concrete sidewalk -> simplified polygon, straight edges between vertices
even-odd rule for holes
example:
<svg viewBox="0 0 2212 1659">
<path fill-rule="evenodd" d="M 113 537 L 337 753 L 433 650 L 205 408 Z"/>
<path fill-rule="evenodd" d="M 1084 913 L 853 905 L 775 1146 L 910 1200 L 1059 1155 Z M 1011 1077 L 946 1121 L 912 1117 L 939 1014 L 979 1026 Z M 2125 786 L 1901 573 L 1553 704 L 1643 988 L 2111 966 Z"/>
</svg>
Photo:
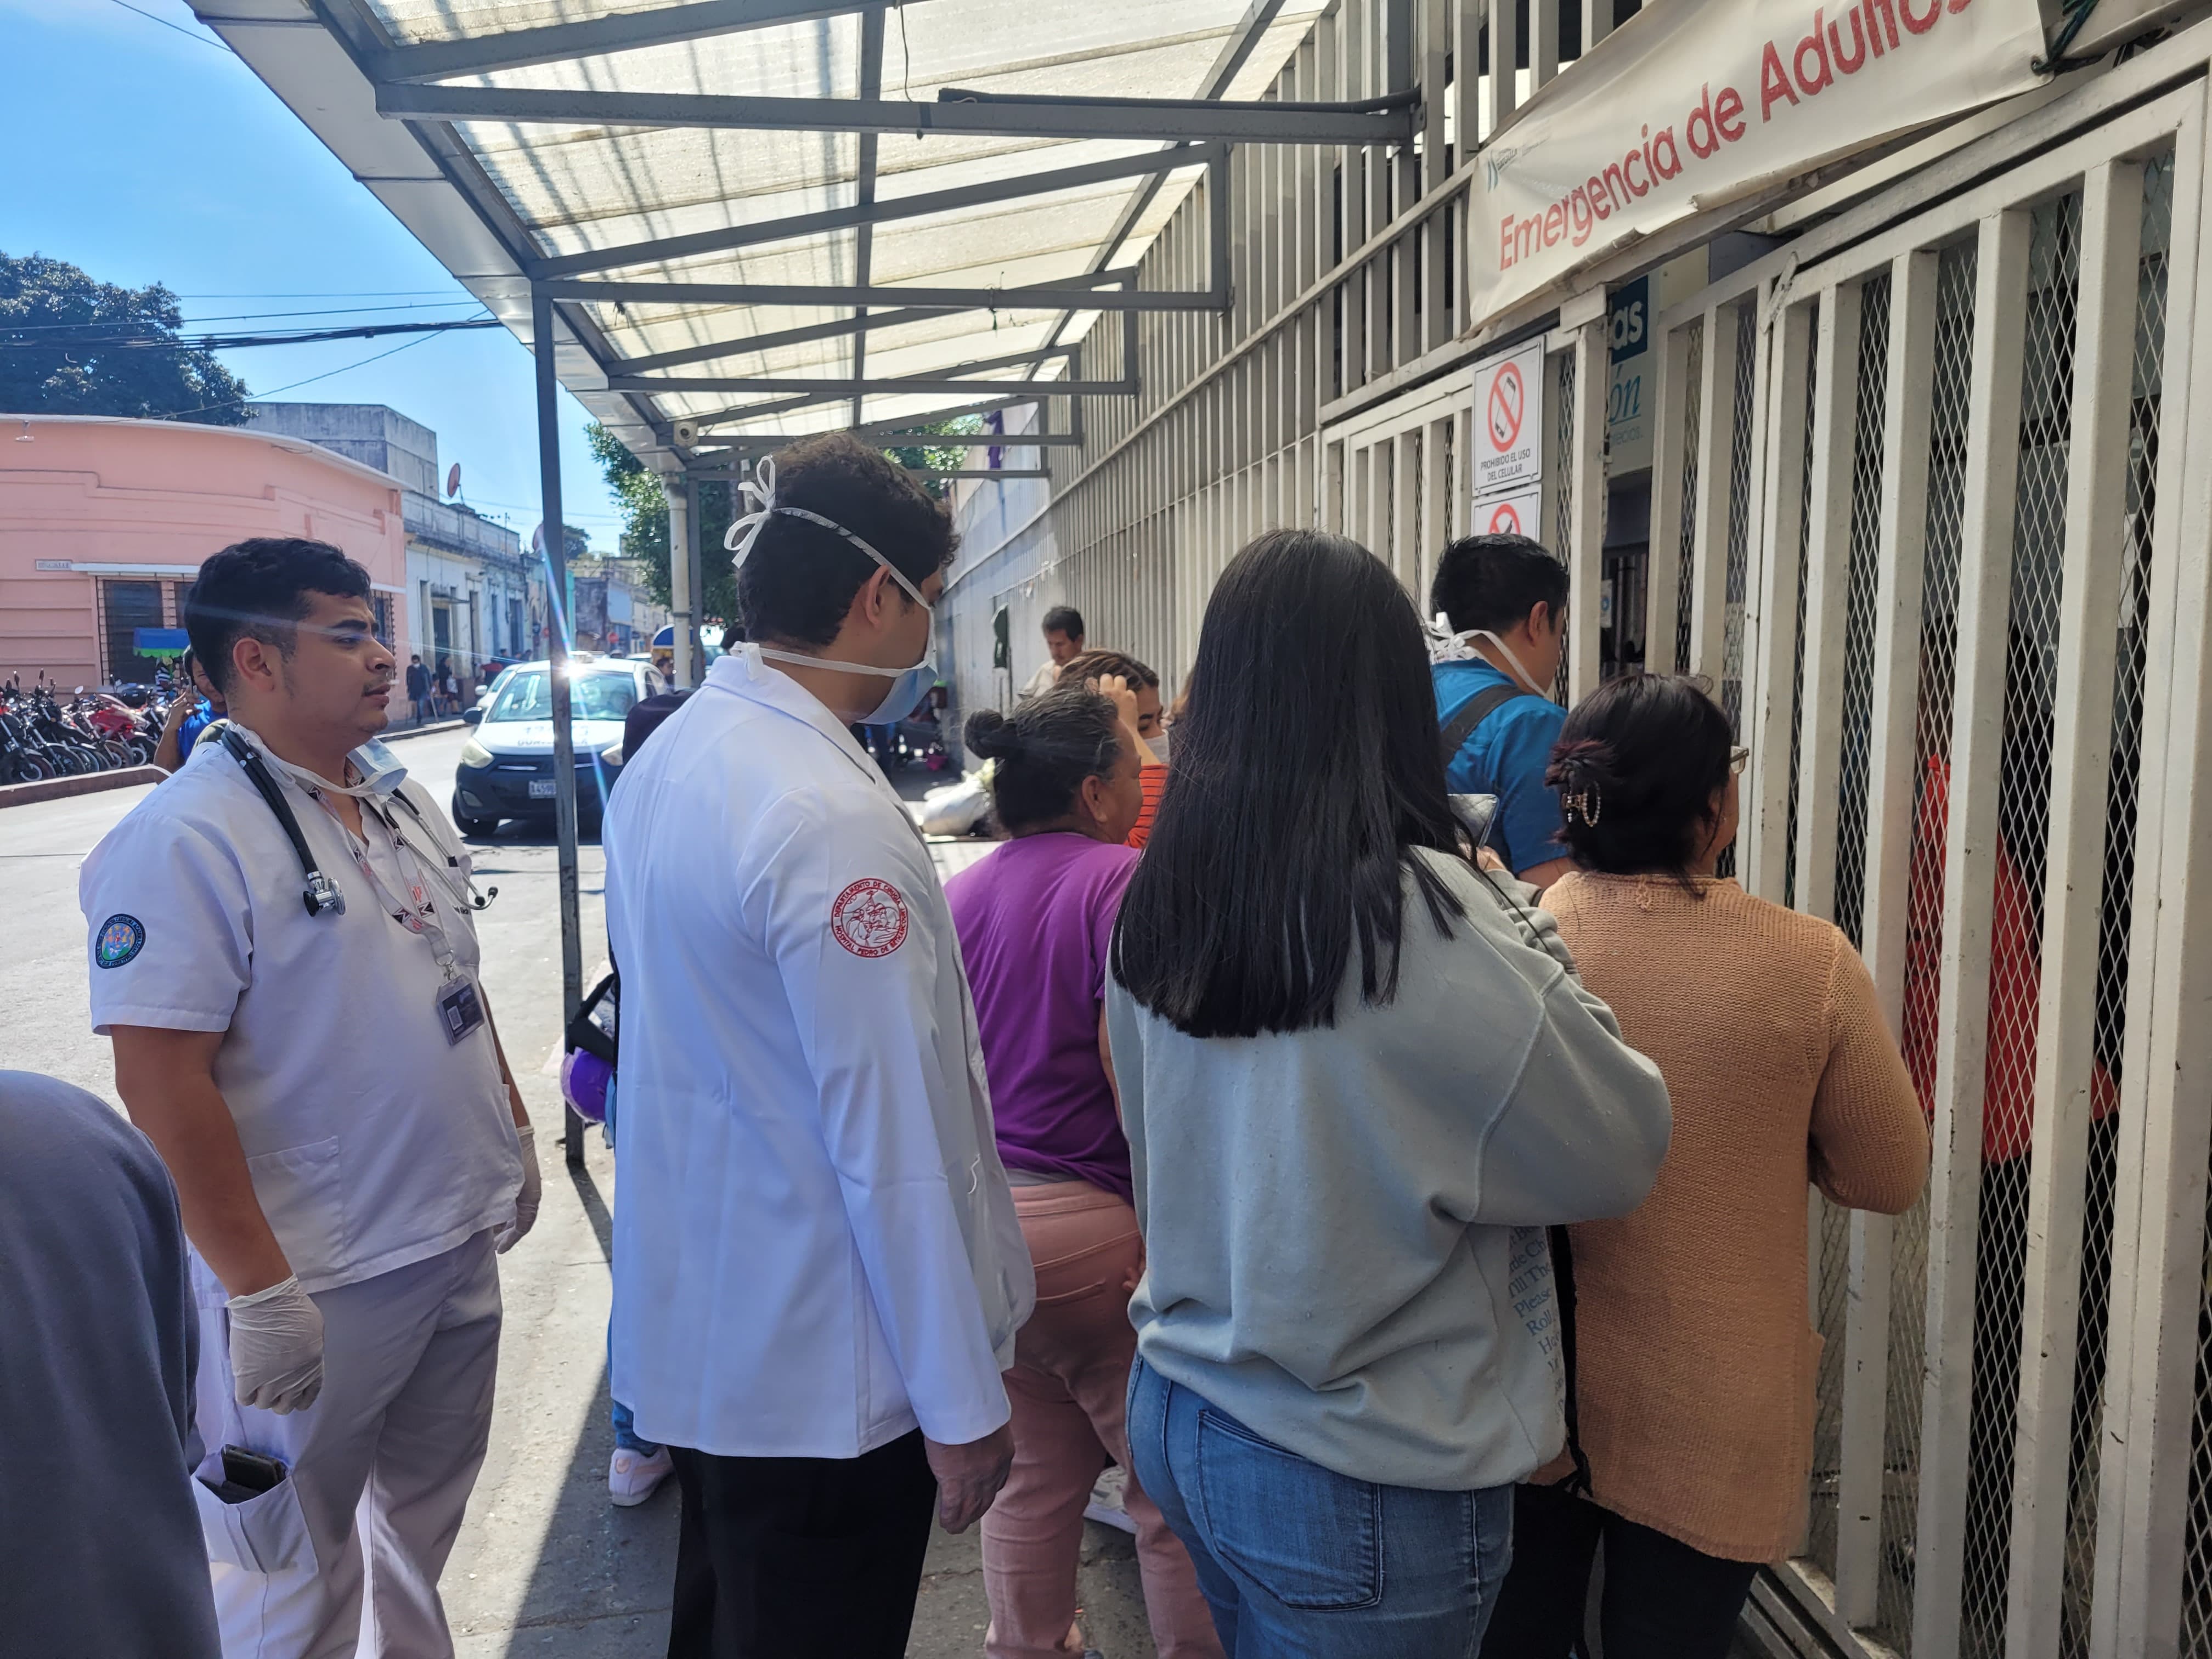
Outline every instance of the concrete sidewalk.
<svg viewBox="0 0 2212 1659">
<path fill-rule="evenodd" d="M 545 1659 L 653 1659 L 665 1650 L 679 1498 L 672 1480 L 644 1505 L 625 1510 L 609 1503 L 604 1481 L 612 1449 L 604 1358 L 612 1161 L 594 1134 L 583 1170 L 567 1170 L 557 1142 L 544 1147 L 545 1206 L 534 1234 L 502 1261 L 507 1322 L 492 1444 L 469 1516 L 442 1585 L 460 1659 L 544 1655 Z M 934 1535 L 908 1651 L 912 1659 L 970 1659 L 981 1654 L 987 1615 L 977 1531 L 958 1536 Z M 1132 1539 L 1107 1527 L 1088 1524 L 1078 1591 L 1086 1633 L 1109 1659 L 1153 1659 Z"/>
</svg>

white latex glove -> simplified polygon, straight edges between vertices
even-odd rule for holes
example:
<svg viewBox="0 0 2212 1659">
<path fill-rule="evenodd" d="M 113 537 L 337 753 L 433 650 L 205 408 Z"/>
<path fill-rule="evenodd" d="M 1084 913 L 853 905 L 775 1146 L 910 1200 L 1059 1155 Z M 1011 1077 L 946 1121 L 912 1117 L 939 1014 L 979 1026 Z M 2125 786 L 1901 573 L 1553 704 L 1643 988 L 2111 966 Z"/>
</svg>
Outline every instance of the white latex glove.
<svg viewBox="0 0 2212 1659">
<path fill-rule="evenodd" d="M 295 1275 L 261 1291 L 228 1300 L 229 1352 L 237 1402 L 283 1414 L 311 1407 L 320 1392 L 324 1377 L 324 1322 L 319 1310 Z"/>
<path fill-rule="evenodd" d="M 517 1127 L 523 1164 L 523 1182 L 517 1196 L 515 1219 L 495 1236 L 495 1250 L 503 1255 L 532 1229 L 539 1211 L 542 1194 L 542 1175 L 534 1147 L 534 1125 L 524 1124 Z"/>
</svg>

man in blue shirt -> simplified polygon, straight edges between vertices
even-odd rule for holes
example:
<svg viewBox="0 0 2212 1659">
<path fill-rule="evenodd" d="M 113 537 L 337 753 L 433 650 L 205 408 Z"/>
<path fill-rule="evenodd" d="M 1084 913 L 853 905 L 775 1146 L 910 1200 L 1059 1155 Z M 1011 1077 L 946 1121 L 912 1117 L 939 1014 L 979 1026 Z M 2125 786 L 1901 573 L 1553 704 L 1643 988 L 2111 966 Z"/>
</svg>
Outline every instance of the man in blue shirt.
<svg viewBox="0 0 2212 1659">
<path fill-rule="evenodd" d="M 1447 759 L 1448 785 L 1454 792 L 1492 794 L 1498 801 L 1491 846 L 1520 878 L 1541 889 L 1573 867 L 1557 840 L 1562 820 L 1558 794 L 1543 779 L 1566 711 L 1550 696 L 1563 652 L 1568 589 L 1567 569 L 1536 541 L 1516 535 L 1480 535 L 1453 542 L 1443 554 L 1431 588 L 1431 610 L 1472 655 L 1432 665 L 1439 721 L 1450 750 Z"/>
</svg>

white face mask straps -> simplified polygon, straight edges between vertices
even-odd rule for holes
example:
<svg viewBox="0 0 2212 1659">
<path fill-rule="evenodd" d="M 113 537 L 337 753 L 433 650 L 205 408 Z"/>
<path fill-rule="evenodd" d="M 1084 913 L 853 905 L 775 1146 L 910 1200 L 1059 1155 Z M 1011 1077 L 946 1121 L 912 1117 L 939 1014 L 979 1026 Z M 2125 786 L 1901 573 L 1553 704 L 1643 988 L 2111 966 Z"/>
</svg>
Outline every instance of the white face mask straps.
<svg viewBox="0 0 2212 1659">
<path fill-rule="evenodd" d="M 1504 658 L 1512 678 L 1530 692 L 1550 700 L 1553 689 L 1538 681 L 1521 662 L 1514 652 L 1494 631 L 1482 629 L 1454 631 L 1445 613 L 1439 611 L 1429 628 L 1431 661 L 1441 662 L 1480 656 L 1468 642 L 1477 640 L 1486 641 Z"/>
<path fill-rule="evenodd" d="M 725 548 L 733 553 L 732 568 L 742 568 L 769 517 L 779 514 L 805 520 L 842 537 L 884 569 L 925 611 L 933 609 L 917 585 L 878 550 L 849 529 L 824 516 L 803 508 L 779 505 L 775 499 L 775 475 L 773 458 L 762 459 L 756 466 L 756 478 L 740 484 L 741 494 L 752 503 L 752 509 L 734 520 L 725 536 Z"/>
</svg>

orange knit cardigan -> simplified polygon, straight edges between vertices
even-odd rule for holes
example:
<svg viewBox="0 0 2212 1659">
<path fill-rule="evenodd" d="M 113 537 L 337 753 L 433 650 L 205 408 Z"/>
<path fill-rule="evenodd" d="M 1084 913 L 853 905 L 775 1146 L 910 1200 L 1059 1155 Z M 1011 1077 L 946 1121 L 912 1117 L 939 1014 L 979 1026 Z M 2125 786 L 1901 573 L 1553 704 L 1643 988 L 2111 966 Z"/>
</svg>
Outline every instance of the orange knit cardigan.
<svg viewBox="0 0 2212 1659">
<path fill-rule="evenodd" d="M 1627 1217 L 1574 1226 L 1579 1426 L 1600 1504 L 1714 1556 L 1762 1563 L 1780 1557 L 1799 1536 L 1811 1455 L 1815 1367 L 1821 1344 L 1808 1313 L 1807 1182 L 1841 1205 L 1896 1214 L 1921 1193 L 1930 1158 L 1927 1124 L 1863 962 L 1833 925 L 1748 896 L 1732 881 L 1573 873 L 1552 885 L 1544 897 L 1589 988 L 1610 1005 L 1628 1042 L 1657 1063 L 1674 1103 L 1673 1142 L 1649 1199 Z"/>
</svg>

